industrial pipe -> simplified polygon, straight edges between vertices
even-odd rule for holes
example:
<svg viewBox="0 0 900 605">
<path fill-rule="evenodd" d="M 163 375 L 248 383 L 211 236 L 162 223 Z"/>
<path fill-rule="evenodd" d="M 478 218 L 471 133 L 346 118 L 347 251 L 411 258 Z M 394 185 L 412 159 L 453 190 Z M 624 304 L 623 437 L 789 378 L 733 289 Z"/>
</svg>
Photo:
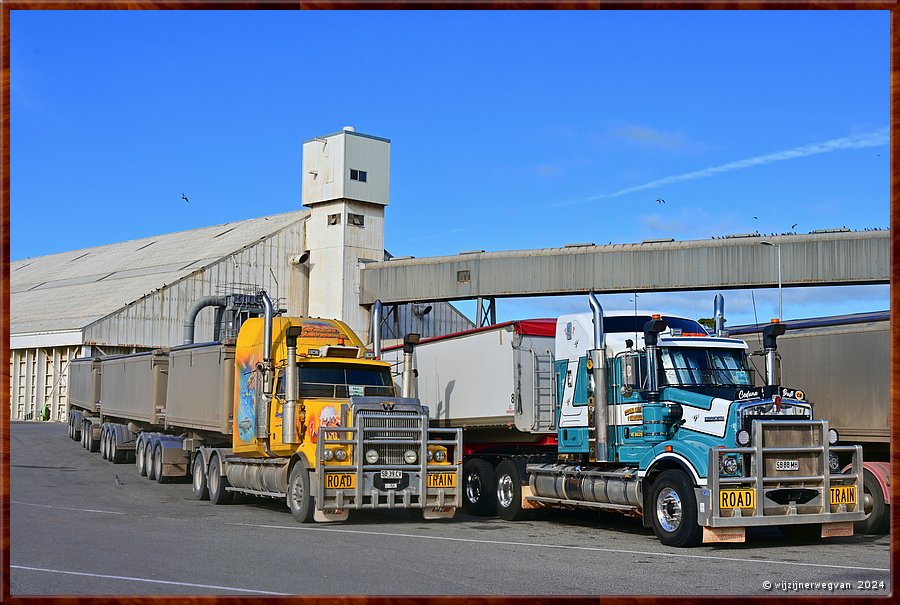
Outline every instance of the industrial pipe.
<svg viewBox="0 0 900 605">
<path fill-rule="evenodd" d="M 764 347 L 766 358 L 766 383 L 770 386 L 775 386 L 778 382 L 777 378 L 779 373 L 777 366 L 778 361 L 776 353 L 777 349 L 777 337 L 783 335 L 786 330 L 786 326 L 774 318 L 771 323 L 763 328 L 763 335 Z"/>
<path fill-rule="evenodd" d="M 372 315 L 373 327 L 373 339 L 374 355 L 376 359 L 381 359 L 382 349 L 382 335 L 381 331 L 382 317 L 382 304 L 379 298 L 374 302 Z"/>
<path fill-rule="evenodd" d="M 405 336 L 403 351 L 404 355 L 403 360 L 403 374 L 402 397 L 412 397 L 413 361 L 413 354 L 414 348 L 420 339 L 420 335 L 416 333 L 410 333 Z"/>
<path fill-rule="evenodd" d="M 286 444 L 292 444 L 297 443 L 296 418 L 296 409 L 299 396 L 298 389 L 298 369 L 296 357 L 296 344 L 302 330 L 302 326 L 291 326 L 286 331 L 287 363 L 285 379 L 285 403 L 283 407 L 282 442 Z"/>
<path fill-rule="evenodd" d="M 589 367 L 593 377 L 594 423 L 595 440 L 594 449 L 594 455 L 597 462 L 609 462 L 607 437 L 609 422 L 607 391 L 607 360 L 605 340 L 605 333 L 603 327 L 603 309 L 592 290 L 589 294 L 589 303 L 593 316 L 593 331 L 594 335 L 593 346 L 588 352 L 590 362 Z"/>
<path fill-rule="evenodd" d="M 725 335 L 724 325 L 725 321 L 724 312 L 724 296 L 720 293 L 715 296 L 714 303 L 714 309 L 715 335 L 718 337 L 724 337 Z"/>
<path fill-rule="evenodd" d="M 188 312 L 183 327 L 183 344 L 193 344 L 194 342 L 196 317 L 202 309 L 212 306 L 224 308 L 227 304 L 227 298 L 223 296 L 207 296 L 197 300 Z"/>
</svg>

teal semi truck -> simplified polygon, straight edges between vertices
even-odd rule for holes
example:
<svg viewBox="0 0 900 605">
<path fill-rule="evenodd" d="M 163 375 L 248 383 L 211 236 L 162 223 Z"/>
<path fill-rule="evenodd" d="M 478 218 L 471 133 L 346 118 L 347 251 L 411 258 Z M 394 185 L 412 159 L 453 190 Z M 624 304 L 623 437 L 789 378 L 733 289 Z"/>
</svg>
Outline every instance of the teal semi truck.
<svg viewBox="0 0 900 605">
<path fill-rule="evenodd" d="M 436 422 L 465 429 L 464 503 L 470 514 L 493 514 L 512 521 L 529 517 L 534 509 L 553 507 L 609 510 L 640 517 L 665 545 L 684 547 L 704 542 L 743 542 L 748 527 L 777 526 L 788 539 L 808 540 L 853 534 L 854 523 L 866 519 L 860 498 L 863 482 L 862 452 L 860 446 L 842 446 L 826 419 L 815 419 L 803 385 L 780 385 L 777 340 L 784 332 L 784 324 L 772 323 L 764 329 L 765 384 L 755 387 L 746 343 L 724 334 L 724 299 L 716 297 L 717 332 L 712 335 L 692 319 L 648 312 L 604 312 L 595 295 L 589 295 L 591 312 L 561 316 L 557 319 L 510 322 L 421 341 L 414 350 L 415 394 L 429 405 Z M 383 358 L 399 362 L 403 351 L 394 347 L 384 349 Z"/>
</svg>

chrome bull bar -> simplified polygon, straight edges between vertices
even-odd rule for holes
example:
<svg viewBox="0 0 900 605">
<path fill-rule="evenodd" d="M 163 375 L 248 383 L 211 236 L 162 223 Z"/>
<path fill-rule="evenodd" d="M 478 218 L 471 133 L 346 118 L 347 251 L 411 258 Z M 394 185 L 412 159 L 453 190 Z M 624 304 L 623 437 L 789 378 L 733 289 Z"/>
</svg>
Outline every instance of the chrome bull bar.
<svg viewBox="0 0 900 605">
<path fill-rule="evenodd" d="M 750 447 L 710 448 L 707 487 L 697 489 L 698 505 L 698 524 L 709 527 L 733 527 L 852 522 L 865 519 L 864 506 L 862 452 L 861 446 L 829 446 L 828 441 L 829 423 L 823 420 L 801 421 L 757 420 L 752 423 Z M 753 494 L 753 507 L 722 507 L 723 490 L 748 490 Z M 844 474 L 832 474 L 829 467 L 829 453 L 852 453 L 851 472 Z M 720 461 L 729 454 L 740 454 L 742 477 L 720 476 Z M 796 456 L 805 462 L 794 475 L 790 470 L 773 470 L 774 455 Z M 776 431 L 791 436 L 809 436 L 813 442 L 797 445 L 767 444 L 768 436 Z M 832 503 L 832 487 L 854 486 L 855 503 Z M 800 493 L 816 494 L 800 504 L 798 500 L 779 503 L 769 496 Z M 777 434 L 772 441 L 779 441 Z"/>
</svg>

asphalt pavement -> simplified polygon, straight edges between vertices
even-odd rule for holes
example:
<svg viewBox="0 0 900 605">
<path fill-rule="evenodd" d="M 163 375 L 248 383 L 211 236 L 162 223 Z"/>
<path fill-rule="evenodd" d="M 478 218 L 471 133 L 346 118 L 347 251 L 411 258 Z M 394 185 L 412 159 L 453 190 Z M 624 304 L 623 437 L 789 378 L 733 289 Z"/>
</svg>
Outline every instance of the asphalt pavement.
<svg viewBox="0 0 900 605">
<path fill-rule="evenodd" d="M 244 497 L 227 507 L 193 500 L 188 482 L 159 485 L 139 476 L 133 464 L 114 465 L 67 438 L 65 424 L 15 422 L 11 423 L 10 496 L 10 591 L 12 595 L 376 595 L 766 595 L 796 596 L 862 594 L 883 597 L 891 593 L 889 536 L 857 536 L 824 540 L 816 544 L 791 544 L 773 529 L 750 530 L 747 543 L 677 549 L 664 546 L 637 520 L 611 514 L 559 511 L 543 513 L 539 519 L 514 523 L 459 514 L 453 520 L 425 522 L 403 511 L 352 512 L 348 522 L 332 524 L 297 524 L 282 501 Z"/>
</svg>

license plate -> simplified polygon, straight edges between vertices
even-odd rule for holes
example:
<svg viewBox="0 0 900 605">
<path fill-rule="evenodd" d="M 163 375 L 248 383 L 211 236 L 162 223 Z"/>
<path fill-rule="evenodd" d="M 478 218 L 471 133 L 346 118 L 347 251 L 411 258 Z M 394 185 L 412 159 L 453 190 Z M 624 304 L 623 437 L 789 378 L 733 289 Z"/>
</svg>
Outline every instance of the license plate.
<svg viewBox="0 0 900 605">
<path fill-rule="evenodd" d="M 355 488 L 355 475 L 348 473 L 326 473 L 324 477 L 326 489 L 351 489 Z"/>
<path fill-rule="evenodd" d="M 748 489 L 738 489 L 734 490 L 720 490 L 720 509 L 750 509 L 755 508 L 754 490 Z"/>
<path fill-rule="evenodd" d="M 832 505 L 845 504 L 856 504 L 856 486 L 837 486 L 835 487 L 830 487 L 830 502 Z"/>
<path fill-rule="evenodd" d="M 427 488 L 441 488 L 456 487 L 456 473 L 432 473 L 427 475 Z"/>
<path fill-rule="evenodd" d="M 398 480 L 402 478 L 403 474 L 402 470 L 380 470 L 380 477 L 383 479 L 389 479 Z"/>
<path fill-rule="evenodd" d="M 775 460 L 775 471 L 795 471 L 799 470 L 799 460 Z"/>
</svg>

